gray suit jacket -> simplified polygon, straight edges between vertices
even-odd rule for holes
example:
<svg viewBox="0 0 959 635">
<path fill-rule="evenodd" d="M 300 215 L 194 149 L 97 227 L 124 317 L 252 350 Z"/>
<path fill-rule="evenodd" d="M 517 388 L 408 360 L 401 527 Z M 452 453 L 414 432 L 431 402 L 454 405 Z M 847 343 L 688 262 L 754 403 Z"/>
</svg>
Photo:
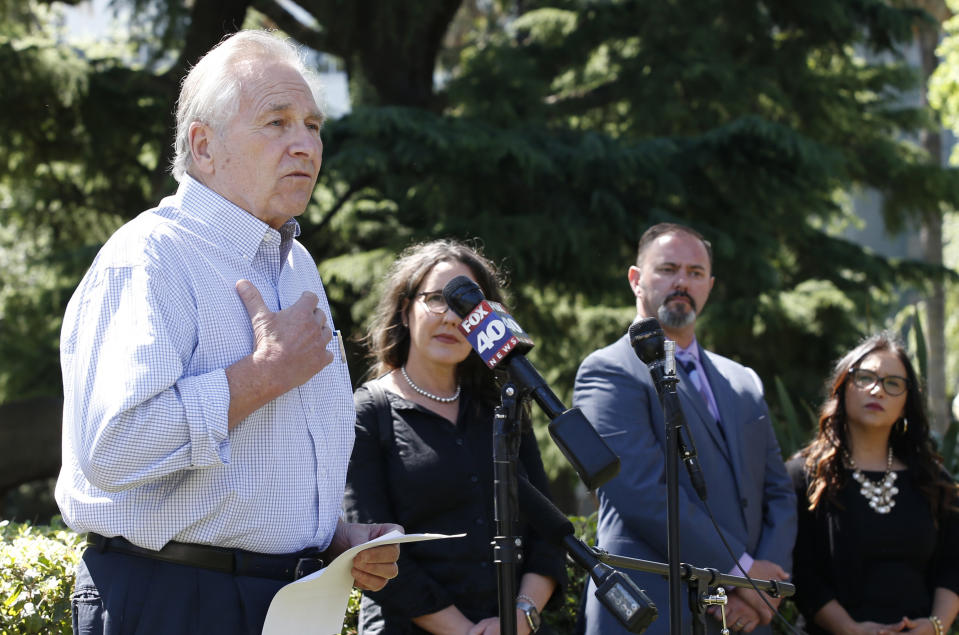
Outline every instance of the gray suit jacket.
<svg viewBox="0 0 959 635">
<path fill-rule="evenodd" d="M 723 546 L 681 463 L 679 473 L 680 561 L 729 573 L 742 553 L 779 563 L 787 572 L 791 570 L 791 555 L 796 533 L 796 501 L 763 397 L 761 383 L 755 372 L 729 359 L 700 349 L 700 357 L 719 409 L 726 440 L 688 376 L 679 368 L 677 391 L 706 481 L 708 505 L 734 555 Z M 640 361 L 625 336 L 613 344 L 591 354 L 578 369 L 573 400 L 621 460 L 621 473 L 599 489 L 598 545 L 610 553 L 659 562 L 667 562 L 667 499 L 665 465 L 665 427 L 663 410 L 647 367 Z M 628 572 L 656 603 L 660 616 L 645 633 L 669 633 L 668 585 L 664 578 L 650 574 Z M 587 633 L 607 635 L 626 632 L 596 600 L 590 587 L 586 610 Z M 691 613 L 684 601 L 684 633 L 691 632 Z M 719 632 L 719 623 L 707 617 L 710 632 Z"/>
</svg>

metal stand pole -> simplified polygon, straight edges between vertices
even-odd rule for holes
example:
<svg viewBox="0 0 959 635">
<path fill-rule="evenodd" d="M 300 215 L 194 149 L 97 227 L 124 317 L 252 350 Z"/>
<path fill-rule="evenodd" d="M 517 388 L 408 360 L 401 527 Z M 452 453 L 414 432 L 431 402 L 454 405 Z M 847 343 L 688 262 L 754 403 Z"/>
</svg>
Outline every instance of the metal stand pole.
<svg viewBox="0 0 959 635">
<path fill-rule="evenodd" d="M 508 382 L 501 390 L 501 402 L 495 411 L 493 432 L 494 502 L 494 516 L 496 524 L 496 534 L 492 542 L 495 563 L 497 567 L 498 603 L 501 635 L 516 635 L 517 630 L 516 615 L 516 567 L 522 560 L 522 537 L 515 535 L 518 514 L 516 468 L 521 438 L 521 431 L 518 413 L 519 403 L 515 386 Z"/>
<path fill-rule="evenodd" d="M 669 567 L 668 587 L 669 591 L 669 616 L 670 634 L 675 635 L 682 635 L 682 595 L 680 571 L 680 534 L 678 500 L 678 469 L 679 459 L 678 440 L 679 428 L 667 420 L 666 433 L 667 511 L 667 559 Z"/>
<path fill-rule="evenodd" d="M 667 510 L 667 560 L 669 567 L 668 586 L 669 608 L 669 625 L 671 635 L 682 635 L 682 593 L 680 573 L 681 558 L 680 553 L 679 491 L 678 478 L 680 446 L 679 437 L 682 420 L 681 408 L 676 391 L 677 377 L 674 371 L 673 351 L 675 344 L 667 340 L 664 344 L 666 359 L 666 372 L 662 380 L 660 396 L 664 411 L 666 442 Z"/>
</svg>

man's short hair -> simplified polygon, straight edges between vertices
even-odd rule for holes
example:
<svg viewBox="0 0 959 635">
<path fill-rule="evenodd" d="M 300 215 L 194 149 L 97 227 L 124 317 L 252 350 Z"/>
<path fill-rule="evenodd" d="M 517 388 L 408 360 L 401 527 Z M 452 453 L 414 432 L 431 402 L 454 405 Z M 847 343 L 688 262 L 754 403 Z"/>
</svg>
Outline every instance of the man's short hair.
<svg viewBox="0 0 959 635">
<path fill-rule="evenodd" d="M 701 234 L 693 228 L 675 223 L 662 222 L 650 227 L 644 232 L 639 241 L 637 251 L 636 266 L 641 268 L 643 254 L 647 247 L 658 238 L 664 235 L 680 233 L 684 233 L 693 237 L 701 241 L 707 252 L 710 269 L 712 272 L 713 258 L 712 247 L 710 242 Z"/>
<path fill-rule="evenodd" d="M 203 122 L 218 132 L 238 111 L 242 84 L 256 63 L 285 63 L 298 72 L 307 84 L 321 113 L 324 109 L 322 89 L 317 75 L 307 67 L 299 48 L 287 39 L 282 39 L 262 30 L 249 30 L 235 33 L 226 37 L 201 58 L 183 79 L 177 105 L 176 131 L 171 172 L 178 182 L 192 165 L 189 131 L 192 122 Z"/>
</svg>

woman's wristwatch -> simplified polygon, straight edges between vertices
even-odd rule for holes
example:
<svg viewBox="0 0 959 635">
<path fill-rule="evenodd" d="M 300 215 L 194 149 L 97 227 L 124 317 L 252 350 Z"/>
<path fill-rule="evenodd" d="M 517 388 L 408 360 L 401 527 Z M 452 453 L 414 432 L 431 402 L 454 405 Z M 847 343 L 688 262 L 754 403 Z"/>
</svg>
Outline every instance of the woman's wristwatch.
<svg viewBox="0 0 959 635">
<path fill-rule="evenodd" d="M 541 617 L 532 599 L 527 596 L 520 594 L 517 598 L 516 607 L 522 611 L 525 615 L 527 623 L 533 633 L 537 632 L 541 625 Z"/>
</svg>

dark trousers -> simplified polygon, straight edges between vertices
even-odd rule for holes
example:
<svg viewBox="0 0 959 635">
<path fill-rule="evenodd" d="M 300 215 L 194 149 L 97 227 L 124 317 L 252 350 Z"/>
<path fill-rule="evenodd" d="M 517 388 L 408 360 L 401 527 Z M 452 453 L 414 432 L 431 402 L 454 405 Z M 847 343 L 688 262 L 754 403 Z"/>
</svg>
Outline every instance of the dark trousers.
<svg viewBox="0 0 959 635">
<path fill-rule="evenodd" d="M 74 635 L 175 635 L 260 635 L 271 599 L 285 583 L 277 580 L 240 576 L 109 551 L 103 553 L 88 547 L 78 568 L 74 595 L 72 600 Z"/>
</svg>

